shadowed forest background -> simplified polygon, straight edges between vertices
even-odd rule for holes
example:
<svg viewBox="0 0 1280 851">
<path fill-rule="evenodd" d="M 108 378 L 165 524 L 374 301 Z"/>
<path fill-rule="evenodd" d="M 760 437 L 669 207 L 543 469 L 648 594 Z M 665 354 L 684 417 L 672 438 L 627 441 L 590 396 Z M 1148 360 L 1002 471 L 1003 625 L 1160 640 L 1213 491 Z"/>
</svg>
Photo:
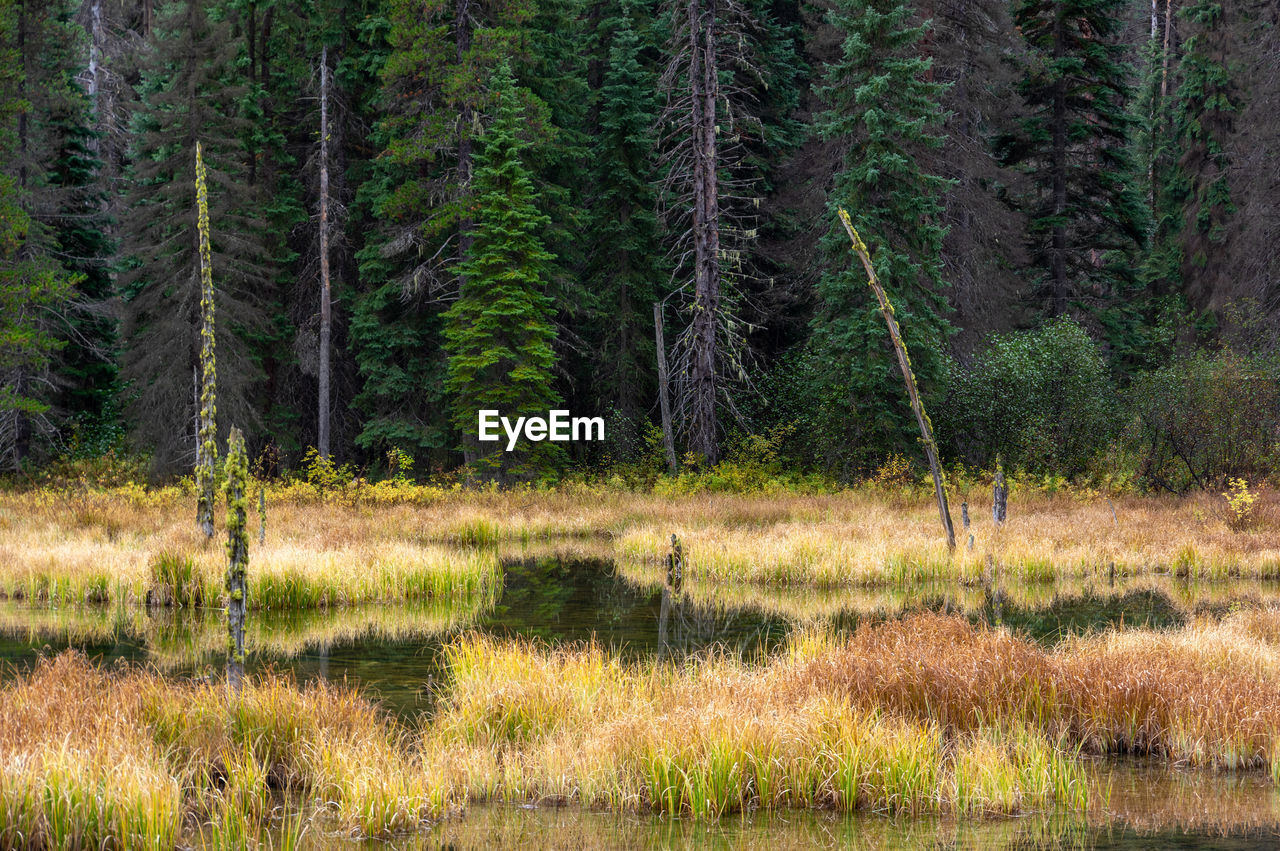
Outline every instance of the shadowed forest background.
<svg viewBox="0 0 1280 851">
<path fill-rule="evenodd" d="M 261 475 L 317 465 L 314 447 L 351 471 L 536 481 L 586 473 L 643 486 L 669 471 L 661 440 L 654 303 L 663 321 L 679 469 L 719 487 L 918 475 L 919 440 L 881 316 L 834 211 L 849 209 L 897 313 L 948 466 L 989 469 L 996 463 L 1048 478 L 1180 492 L 1280 474 L 1280 7 L 1271 0 L 682 0 L 660 4 L 635 0 L 182 0 L 0 0 L 0 463 L 6 471 L 130 478 L 187 473 L 196 459 L 201 271 L 196 233 L 195 143 L 208 169 L 221 435 L 239 425 Z M 554 406 L 607 419 L 606 442 L 493 454 L 474 441 L 477 408 L 537 415 Z M 323 378 L 331 404 L 326 436 L 316 417 Z M 333 299 L 328 333 L 321 312 L 325 264 Z M 321 263 L 320 201 L 326 202 L 326 264 Z"/>
</svg>

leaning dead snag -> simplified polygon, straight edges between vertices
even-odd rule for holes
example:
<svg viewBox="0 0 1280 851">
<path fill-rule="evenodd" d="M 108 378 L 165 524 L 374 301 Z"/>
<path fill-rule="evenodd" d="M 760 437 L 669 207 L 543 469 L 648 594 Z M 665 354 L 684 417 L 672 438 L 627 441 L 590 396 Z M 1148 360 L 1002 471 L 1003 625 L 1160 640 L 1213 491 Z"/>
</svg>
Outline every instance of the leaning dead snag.
<svg viewBox="0 0 1280 851">
<path fill-rule="evenodd" d="M 201 272 L 201 344 L 200 361 L 201 379 L 197 463 L 195 472 L 197 496 L 197 525 L 208 539 L 213 536 L 214 471 L 217 458 L 216 433 L 216 370 L 214 329 L 215 311 L 212 276 L 206 172 L 202 156 L 201 144 L 196 142 L 196 180 L 198 219 L 198 237 Z"/>
<path fill-rule="evenodd" d="M 230 433 L 226 466 L 227 529 L 228 535 L 227 545 L 228 565 L 226 577 L 228 628 L 228 651 L 227 674 L 229 685 L 238 692 L 244 672 L 244 627 L 246 600 L 246 576 L 248 560 L 248 543 L 246 499 L 247 462 L 242 434 L 238 428 L 233 427 Z"/>
<path fill-rule="evenodd" d="M 852 242 L 853 249 L 861 261 L 868 276 L 868 283 L 877 297 L 882 314 L 885 319 L 903 376 L 911 406 L 922 434 L 922 441 L 934 482 L 940 517 L 945 533 L 949 550 L 955 552 L 955 538 L 953 525 L 949 510 L 943 475 L 929 418 L 924 410 L 905 344 L 902 338 L 894 310 L 878 280 L 866 246 L 854 227 L 848 213 L 843 209 L 839 209 L 838 214 Z"/>
</svg>

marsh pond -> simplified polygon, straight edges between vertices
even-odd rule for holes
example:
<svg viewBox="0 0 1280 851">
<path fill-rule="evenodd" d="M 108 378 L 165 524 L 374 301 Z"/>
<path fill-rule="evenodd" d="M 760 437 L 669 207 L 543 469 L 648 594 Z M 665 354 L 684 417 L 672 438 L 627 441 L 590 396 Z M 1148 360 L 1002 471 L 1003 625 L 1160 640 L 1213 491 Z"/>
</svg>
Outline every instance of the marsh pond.
<svg viewBox="0 0 1280 851">
<path fill-rule="evenodd" d="M 947 615 L 982 628 L 997 626 L 1048 652 L 1079 637 L 1133 630 L 1174 632 L 1207 614 L 1220 617 L 1280 600 L 1280 583 L 1263 580 L 1192 582 L 1167 576 L 977 585 L 942 583 L 874 589 L 806 589 L 670 583 L 658 572 L 623 566 L 592 552 L 555 552 L 516 546 L 503 548 L 501 589 L 477 603 L 465 600 L 335 607 L 303 612 L 251 611 L 246 639 L 250 675 L 275 674 L 305 685 L 320 679 L 354 688 L 412 732 L 432 725 L 453 670 L 446 649 L 463 636 L 523 640 L 532 649 L 587 648 L 621 667 L 712 659 L 746 672 L 787 654 L 797 636 L 852 636 L 861 625 L 885 624 L 923 613 Z M 1271 848 L 1280 842 L 1280 795 L 1267 772 L 1124 754 L 1093 755 L 1077 748 L 1080 776 L 1089 788 L 1087 807 L 1028 804 L 1012 815 L 905 807 L 735 807 L 710 819 L 676 805 L 665 814 L 578 804 L 557 795 L 496 795 L 487 802 L 474 802 L 418 831 L 392 831 L 377 840 L 319 822 L 302 831 L 289 826 L 290 796 L 277 794 L 260 840 L 279 847 L 386 848 L 556 847 L 799 848 Z M 204 682 L 219 678 L 227 635 L 221 608 L 84 605 L 51 606 L 4 601 L 0 603 L 0 652 L 6 680 L 30 675 L 44 660 L 74 648 L 108 669 L 146 667 L 167 680 Z M 182 842 L 195 846 L 223 843 L 197 827 Z"/>
</svg>

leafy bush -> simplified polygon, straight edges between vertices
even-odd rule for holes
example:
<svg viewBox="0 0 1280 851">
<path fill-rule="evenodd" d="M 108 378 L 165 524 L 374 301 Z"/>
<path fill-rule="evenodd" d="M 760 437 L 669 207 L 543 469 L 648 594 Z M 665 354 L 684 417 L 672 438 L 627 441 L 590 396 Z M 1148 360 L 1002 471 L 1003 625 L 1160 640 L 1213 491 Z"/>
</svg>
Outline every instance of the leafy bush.
<svg viewBox="0 0 1280 851">
<path fill-rule="evenodd" d="M 1009 467 L 1074 475 L 1085 472 L 1091 459 L 1106 447 L 1117 429 L 1117 400 L 1103 358 L 1085 330 L 1071 319 L 1061 318 L 1037 330 L 992 336 L 988 346 L 967 365 L 952 362 L 949 371 L 948 394 L 938 413 L 939 440 L 967 463 L 989 467 L 999 455 Z"/>
<path fill-rule="evenodd" d="M 1280 383 L 1275 365 L 1224 351 L 1216 354 L 1196 353 L 1139 376 L 1128 391 L 1131 420 L 1126 437 L 1141 457 L 1139 475 L 1148 486 L 1180 493 L 1196 488 L 1222 490 L 1232 478 L 1255 480 L 1280 471 Z"/>
</svg>

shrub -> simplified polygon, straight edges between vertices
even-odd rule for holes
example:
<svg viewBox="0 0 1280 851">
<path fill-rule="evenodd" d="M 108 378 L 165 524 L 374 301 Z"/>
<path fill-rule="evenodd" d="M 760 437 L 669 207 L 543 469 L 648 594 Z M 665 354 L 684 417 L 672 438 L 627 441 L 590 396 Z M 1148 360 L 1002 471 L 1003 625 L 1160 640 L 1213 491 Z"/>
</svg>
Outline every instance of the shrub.
<svg viewBox="0 0 1280 851">
<path fill-rule="evenodd" d="M 1092 458 L 1107 445 L 1116 428 L 1116 398 L 1103 358 L 1085 330 L 1071 319 L 1061 318 L 1037 330 L 992 336 L 988 346 L 967 365 L 952 362 L 949 369 L 948 394 L 939 411 L 939 438 L 967 463 L 989 467 L 999 455 L 1009 467 L 1076 475 L 1084 472 Z"/>
<path fill-rule="evenodd" d="M 1146 485 L 1179 493 L 1194 489 L 1223 490 L 1232 477 L 1257 481 L 1280 469 L 1280 388 L 1275 369 L 1265 363 L 1224 351 L 1216 354 L 1196 353 L 1139 376 L 1129 390 L 1130 423 L 1126 437 L 1140 455 L 1140 477 Z"/>
</svg>

